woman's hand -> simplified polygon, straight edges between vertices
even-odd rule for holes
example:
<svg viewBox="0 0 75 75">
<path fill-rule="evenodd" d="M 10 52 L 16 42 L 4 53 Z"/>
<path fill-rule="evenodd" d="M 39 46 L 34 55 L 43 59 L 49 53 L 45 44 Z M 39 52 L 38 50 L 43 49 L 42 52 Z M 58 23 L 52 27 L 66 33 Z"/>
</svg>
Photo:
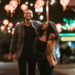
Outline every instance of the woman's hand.
<svg viewBox="0 0 75 75">
<path fill-rule="evenodd" d="M 55 34 L 54 33 L 50 33 L 49 38 L 50 40 L 54 40 L 55 38 Z"/>
</svg>

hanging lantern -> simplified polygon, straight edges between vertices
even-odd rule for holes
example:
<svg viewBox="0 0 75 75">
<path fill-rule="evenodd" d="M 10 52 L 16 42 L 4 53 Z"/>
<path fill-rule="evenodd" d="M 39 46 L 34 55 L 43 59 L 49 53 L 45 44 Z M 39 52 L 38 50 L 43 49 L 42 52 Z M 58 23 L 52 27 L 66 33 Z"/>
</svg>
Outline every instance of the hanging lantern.
<svg viewBox="0 0 75 75">
<path fill-rule="evenodd" d="M 34 6 L 34 8 L 38 8 L 38 9 L 44 6 L 45 2 L 42 0 L 37 0 Z"/>
<path fill-rule="evenodd" d="M 2 26 L 1 27 L 1 31 L 5 32 L 6 27 L 4 25 Z"/>
<path fill-rule="evenodd" d="M 9 4 L 8 4 L 4 6 L 4 9 L 7 13 L 8 15 L 9 9 Z"/>
<path fill-rule="evenodd" d="M 57 30 L 59 34 L 60 33 L 62 32 L 62 29 L 59 29 Z"/>
<path fill-rule="evenodd" d="M 61 29 L 61 24 L 56 24 L 56 26 L 58 30 Z"/>
<path fill-rule="evenodd" d="M 71 27 L 69 25 L 68 27 L 67 25 L 67 29 L 69 32 Z"/>
<path fill-rule="evenodd" d="M 11 21 L 8 25 L 9 28 L 11 29 L 13 27 L 13 23 Z"/>
<path fill-rule="evenodd" d="M 72 25 L 73 28 L 75 28 L 75 22 L 73 22 Z"/>
<path fill-rule="evenodd" d="M 62 32 L 61 25 L 62 24 L 56 24 L 56 26 L 58 33 Z"/>
<path fill-rule="evenodd" d="M 14 14 L 16 9 L 18 5 L 18 4 L 17 0 L 12 0 L 9 2 L 10 3 L 8 4 L 14 8 L 13 12 Z"/>
<path fill-rule="evenodd" d="M 44 4 L 45 4 L 43 0 L 37 0 L 34 6 L 35 10 L 35 12 L 39 15 L 43 12 L 43 8 Z"/>
<path fill-rule="evenodd" d="M 17 0 L 11 0 L 9 3 L 9 5 L 13 6 L 15 10 L 17 8 L 18 4 Z"/>
<path fill-rule="evenodd" d="M 11 14 L 11 17 L 13 17 L 14 10 L 15 10 L 13 6 L 9 5 L 9 9 Z"/>
<path fill-rule="evenodd" d="M 23 12 L 28 9 L 28 6 L 24 4 L 21 5 L 21 10 L 23 10 Z"/>
<path fill-rule="evenodd" d="M 36 4 L 34 7 L 36 8 L 34 9 L 40 9 L 42 7 Z"/>
<path fill-rule="evenodd" d="M 71 26 L 67 26 L 67 29 L 68 31 L 72 31 L 73 29 Z"/>
<path fill-rule="evenodd" d="M 75 30 L 75 22 L 73 22 L 72 25 L 72 30 Z"/>
<path fill-rule="evenodd" d="M 39 16 L 43 11 L 43 7 L 42 7 L 38 9 L 36 7 L 35 11 Z"/>
<path fill-rule="evenodd" d="M 63 11 L 65 11 L 67 6 L 68 6 L 68 5 L 70 1 L 71 0 L 60 0 L 60 3 L 63 7 Z"/>
<path fill-rule="evenodd" d="M 9 22 L 6 18 L 5 20 L 4 18 L 3 23 L 5 26 L 8 25 Z"/>
</svg>

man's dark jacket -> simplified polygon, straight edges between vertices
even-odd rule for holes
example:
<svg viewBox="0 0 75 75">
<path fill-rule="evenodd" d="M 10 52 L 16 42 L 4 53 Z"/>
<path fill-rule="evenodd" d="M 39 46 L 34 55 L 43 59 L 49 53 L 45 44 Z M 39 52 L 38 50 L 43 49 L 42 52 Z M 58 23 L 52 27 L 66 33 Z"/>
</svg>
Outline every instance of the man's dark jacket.
<svg viewBox="0 0 75 75">
<path fill-rule="evenodd" d="M 20 57 L 23 49 L 24 44 L 25 32 L 24 25 L 24 21 L 21 22 L 15 26 L 15 28 L 14 35 L 12 37 L 10 47 L 10 52 L 12 53 L 16 53 L 17 59 Z M 37 32 L 37 28 L 41 25 L 41 22 L 32 20 L 31 23 L 32 27 L 36 30 L 34 31 Z"/>
</svg>

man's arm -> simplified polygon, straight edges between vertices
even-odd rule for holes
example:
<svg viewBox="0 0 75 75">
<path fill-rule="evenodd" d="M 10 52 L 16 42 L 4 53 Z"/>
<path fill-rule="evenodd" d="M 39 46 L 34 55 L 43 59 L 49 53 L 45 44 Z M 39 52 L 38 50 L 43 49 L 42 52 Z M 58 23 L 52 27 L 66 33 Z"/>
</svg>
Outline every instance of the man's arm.
<svg viewBox="0 0 75 75">
<path fill-rule="evenodd" d="M 16 24 L 15 28 L 14 33 L 11 40 L 10 44 L 9 53 L 8 60 L 11 60 L 13 58 L 13 54 L 16 50 L 16 43 L 17 39 L 18 35 L 17 37 L 18 26 Z"/>
<path fill-rule="evenodd" d="M 32 25 L 34 25 L 34 28 L 37 30 L 41 25 L 42 27 L 42 23 L 39 21 L 32 20 Z"/>
<path fill-rule="evenodd" d="M 14 33 L 11 40 L 9 52 L 12 53 L 13 53 L 14 49 L 16 49 L 16 43 L 17 39 L 18 35 L 17 37 L 18 26 L 16 24 L 15 28 Z"/>
</svg>

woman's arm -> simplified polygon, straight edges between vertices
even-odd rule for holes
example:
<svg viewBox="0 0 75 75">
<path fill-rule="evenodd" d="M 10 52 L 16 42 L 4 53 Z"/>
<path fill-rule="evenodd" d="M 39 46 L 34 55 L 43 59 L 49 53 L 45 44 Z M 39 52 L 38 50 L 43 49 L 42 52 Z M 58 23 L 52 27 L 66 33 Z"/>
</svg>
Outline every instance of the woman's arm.
<svg viewBox="0 0 75 75">
<path fill-rule="evenodd" d="M 49 54 L 53 53 L 53 48 L 55 47 L 56 41 L 54 38 L 55 38 L 55 34 L 51 33 L 50 32 L 49 39 L 47 42 L 47 47 L 46 51 L 47 55 L 51 55 Z"/>
</svg>

